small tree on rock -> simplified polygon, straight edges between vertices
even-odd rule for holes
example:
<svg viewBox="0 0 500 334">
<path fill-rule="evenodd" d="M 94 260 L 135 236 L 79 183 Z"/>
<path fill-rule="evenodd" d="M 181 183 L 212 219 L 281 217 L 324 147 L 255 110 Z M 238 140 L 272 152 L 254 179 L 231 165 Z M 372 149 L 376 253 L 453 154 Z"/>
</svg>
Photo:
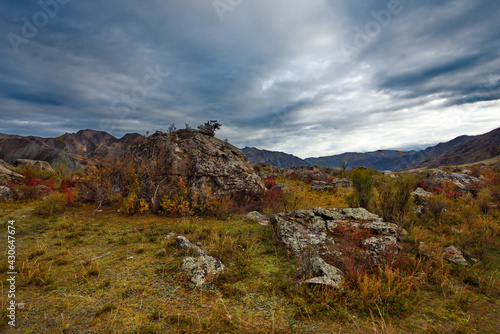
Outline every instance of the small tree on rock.
<svg viewBox="0 0 500 334">
<path fill-rule="evenodd" d="M 216 121 L 218 120 L 211 120 L 208 122 L 206 122 L 202 125 L 198 126 L 198 130 L 203 134 L 211 136 L 215 136 L 215 131 L 221 128 L 221 124 Z"/>
</svg>

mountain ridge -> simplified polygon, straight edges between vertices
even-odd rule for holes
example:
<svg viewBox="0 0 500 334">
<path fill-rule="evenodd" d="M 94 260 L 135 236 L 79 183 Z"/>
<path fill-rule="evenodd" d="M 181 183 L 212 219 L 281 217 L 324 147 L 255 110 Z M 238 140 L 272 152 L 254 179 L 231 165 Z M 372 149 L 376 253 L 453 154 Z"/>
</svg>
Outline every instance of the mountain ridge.
<svg viewBox="0 0 500 334">
<path fill-rule="evenodd" d="M 345 161 L 349 167 L 362 166 L 382 170 L 401 171 L 422 168 L 434 168 L 444 165 L 454 165 L 472 163 L 496 157 L 500 154 L 500 128 L 497 128 L 484 134 L 474 136 L 464 135 L 459 136 L 449 141 L 436 144 L 419 151 L 380 150 L 362 153 L 356 152 L 347 152 L 335 155 L 319 157 L 314 157 L 303 159 L 311 165 L 315 165 L 321 167 L 329 167 L 340 168 Z"/>
<path fill-rule="evenodd" d="M 350 167 L 362 166 L 382 170 L 401 171 L 422 168 L 434 168 L 444 165 L 455 165 L 472 163 L 500 156 L 500 127 L 484 134 L 475 136 L 461 135 L 449 141 L 438 144 L 419 151 L 381 150 L 363 153 L 353 152 L 348 152 L 336 155 L 302 159 L 291 154 L 283 152 L 264 150 L 253 147 L 245 147 L 241 149 L 251 163 L 268 163 L 277 167 L 286 168 L 297 166 L 312 166 L 340 168 L 345 162 Z M 97 159 L 111 159 L 119 157 L 126 153 L 134 142 L 138 142 L 146 137 L 137 133 L 127 133 L 119 139 L 106 132 L 87 129 L 72 133 L 67 133 L 54 138 L 0 134 L 0 158 L 11 164 L 19 158 L 48 161 L 54 169 L 64 165 L 68 171 L 80 170 L 88 163 Z"/>
<path fill-rule="evenodd" d="M 288 168 L 296 166 L 311 166 L 306 160 L 300 158 L 293 155 L 282 152 L 276 151 L 261 150 L 254 147 L 245 147 L 241 149 L 246 156 L 251 164 L 258 163 L 268 163 L 274 166 L 281 168 Z"/>
</svg>

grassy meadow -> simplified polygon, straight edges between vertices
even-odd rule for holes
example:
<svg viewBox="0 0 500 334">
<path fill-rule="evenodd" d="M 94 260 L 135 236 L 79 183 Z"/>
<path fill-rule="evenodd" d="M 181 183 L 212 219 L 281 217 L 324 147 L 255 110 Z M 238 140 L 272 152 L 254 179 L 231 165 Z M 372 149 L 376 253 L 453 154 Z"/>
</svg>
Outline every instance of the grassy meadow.
<svg viewBox="0 0 500 334">
<path fill-rule="evenodd" d="M 197 215 L 171 216 L 146 212 L 127 214 L 117 212 L 124 202 L 115 201 L 96 210 L 97 204 L 76 201 L 65 187 L 54 187 L 54 191 L 38 196 L 0 203 L 0 228 L 2 291 L 0 332 L 12 333 L 500 333 L 499 279 L 500 275 L 500 208 L 494 205 L 497 171 L 488 186 L 477 195 L 449 196 L 444 192 L 434 197 L 430 211 L 418 216 L 411 200 L 400 208 L 402 214 L 393 217 L 410 233 L 401 243 L 401 255 L 392 262 L 374 270 L 350 275 L 342 288 L 336 289 L 301 284 L 296 260 L 273 235 L 272 227 L 241 219 L 241 212 L 222 215 Z M 278 203 L 260 210 L 267 215 L 286 209 L 341 208 L 356 204 L 356 190 L 349 189 L 333 191 L 311 192 L 308 183 L 278 175 L 275 180 L 286 185 Z M 179 234 L 200 245 L 210 254 L 225 264 L 224 273 L 210 279 L 198 289 L 180 269 L 181 262 L 190 252 L 177 248 L 175 239 Z M 15 330 L 7 324 L 7 223 L 14 219 L 16 230 L 16 301 L 18 305 Z M 383 187 L 393 181 L 389 176 L 374 175 L 375 181 L 369 203 L 372 212 L 388 214 L 386 204 L 398 196 Z M 470 265 L 464 267 L 442 260 L 441 250 L 451 245 L 463 250 Z M 426 244 L 426 253 L 418 249 L 422 241 Z M 405 176 L 397 176 L 403 185 Z M 446 210 L 431 210 L 439 206 Z"/>
</svg>

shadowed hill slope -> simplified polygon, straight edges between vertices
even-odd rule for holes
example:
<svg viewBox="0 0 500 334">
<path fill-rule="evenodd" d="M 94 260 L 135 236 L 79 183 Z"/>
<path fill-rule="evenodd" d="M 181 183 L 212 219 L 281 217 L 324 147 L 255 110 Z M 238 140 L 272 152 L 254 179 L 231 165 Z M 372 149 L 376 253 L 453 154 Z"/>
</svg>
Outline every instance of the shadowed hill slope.
<svg viewBox="0 0 500 334">
<path fill-rule="evenodd" d="M 281 168 L 288 168 L 296 166 L 307 166 L 311 165 L 308 162 L 293 155 L 281 152 L 262 150 L 251 147 L 246 147 L 242 149 L 242 150 L 252 164 L 257 163 L 268 163 L 274 166 Z"/>
</svg>

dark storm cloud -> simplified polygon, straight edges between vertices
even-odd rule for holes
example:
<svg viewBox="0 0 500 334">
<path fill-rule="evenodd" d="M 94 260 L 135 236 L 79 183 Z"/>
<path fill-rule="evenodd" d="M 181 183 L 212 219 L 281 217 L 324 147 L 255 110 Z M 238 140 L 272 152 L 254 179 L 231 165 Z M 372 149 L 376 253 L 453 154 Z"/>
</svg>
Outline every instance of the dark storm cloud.
<svg viewBox="0 0 500 334">
<path fill-rule="evenodd" d="M 500 25 L 496 16 L 500 9 L 500 3 L 493 1 L 412 1 L 406 0 L 325 2 L 320 0 L 304 1 L 245 1 L 151 0 L 140 2 L 129 0 L 88 1 L 66 0 L 43 0 L 50 10 L 58 9 L 44 21 L 38 1 L 9 1 L 0 3 L 0 118 L 0 132 L 52 136 L 85 128 L 109 130 L 115 137 L 127 133 L 166 130 L 171 122 L 182 128 L 186 122 L 193 127 L 209 119 L 217 119 L 224 124 L 218 135 L 239 146 L 254 146 L 307 156 L 398 147 L 416 147 L 426 142 L 447 140 L 464 133 L 479 134 L 499 125 L 497 113 L 500 88 Z M 39 26 L 28 39 L 26 23 L 35 25 L 37 18 Z M 344 46 L 356 47 L 355 54 L 346 55 Z"/>
</svg>

